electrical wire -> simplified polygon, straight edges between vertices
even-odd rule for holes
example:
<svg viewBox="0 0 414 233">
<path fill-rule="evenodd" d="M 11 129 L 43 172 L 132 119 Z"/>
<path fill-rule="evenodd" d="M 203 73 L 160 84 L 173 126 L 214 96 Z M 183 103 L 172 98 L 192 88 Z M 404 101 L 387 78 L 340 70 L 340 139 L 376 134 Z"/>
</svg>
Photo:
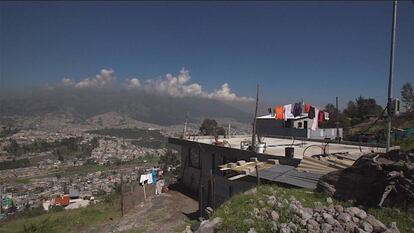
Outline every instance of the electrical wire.
<svg viewBox="0 0 414 233">
<path fill-rule="evenodd" d="M 388 106 L 384 108 L 382 112 L 373 123 L 364 130 L 361 132 L 359 133 L 362 134 L 366 132 L 370 129 L 377 123 L 380 118 L 382 118 L 383 114 L 384 114 L 388 107 Z"/>
<path fill-rule="evenodd" d="M 381 113 L 373 123 L 371 124 L 364 130 L 359 133 L 360 137 L 359 135 L 359 149 L 361 153 L 362 151 L 362 147 L 361 134 L 364 134 L 365 133 L 375 125 L 376 125 L 379 119 L 381 119 L 386 110 L 387 110 L 388 106 L 386 106 Z M 356 127 L 350 127 L 351 129 Z"/>
</svg>

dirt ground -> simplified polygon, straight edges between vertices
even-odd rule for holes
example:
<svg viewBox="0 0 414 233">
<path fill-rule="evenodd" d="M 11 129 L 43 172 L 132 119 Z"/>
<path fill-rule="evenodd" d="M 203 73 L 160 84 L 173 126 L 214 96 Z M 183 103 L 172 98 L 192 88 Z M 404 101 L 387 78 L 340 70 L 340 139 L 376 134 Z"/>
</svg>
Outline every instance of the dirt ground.
<svg viewBox="0 0 414 233">
<path fill-rule="evenodd" d="M 156 196 L 132 210 L 123 217 L 122 218 L 110 221 L 103 224 L 91 227 L 80 232 L 87 233 L 120 232 L 125 233 L 152 232 L 180 232 L 184 230 L 186 225 L 190 225 L 190 221 L 196 216 L 197 216 L 198 202 L 191 198 L 177 191 L 171 190 L 167 193 L 163 193 L 162 195 Z"/>
</svg>

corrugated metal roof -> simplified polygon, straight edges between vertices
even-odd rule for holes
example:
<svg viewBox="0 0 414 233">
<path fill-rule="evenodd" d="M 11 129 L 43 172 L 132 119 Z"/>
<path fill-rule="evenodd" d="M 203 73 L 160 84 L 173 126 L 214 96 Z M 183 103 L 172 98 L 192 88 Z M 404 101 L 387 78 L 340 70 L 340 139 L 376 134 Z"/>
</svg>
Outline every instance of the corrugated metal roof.
<svg viewBox="0 0 414 233">
<path fill-rule="evenodd" d="M 269 168 L 265 170 L 259 170 L 259 178 L 263 179 L 276 182 L 283 183 L 299 187 L 311 189 L 315 189 L 317 185 L 319 178 L 323 175 L 307 172 L 301 172 L 296 170 L 294 166 L 281 165 L 277 165 Z M 251 176 L 256 176 L 256 174 L 252 172 Z"/>
</svg>

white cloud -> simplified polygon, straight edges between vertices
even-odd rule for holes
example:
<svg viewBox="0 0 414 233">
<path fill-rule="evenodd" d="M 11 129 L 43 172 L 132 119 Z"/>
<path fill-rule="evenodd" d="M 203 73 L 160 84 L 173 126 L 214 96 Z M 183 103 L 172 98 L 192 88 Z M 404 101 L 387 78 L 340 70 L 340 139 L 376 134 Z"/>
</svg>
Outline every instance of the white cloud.
<svg viewBox="0 0 414 233">
<path fill-rule="evenodd" d="M 64 78 L 62 81 L 62 85 L 67 86 L 72 86 L 76 88 L 109 88 L 113 87 L 115 82 L 116 78 L 114 75 L 114 70 L 112 69 L 103 69 L 93 78 L 87 78 L 83 79 L 78 82 L 68 78 Z"/>
<path fill-rule="evenodd" d="M 189 71 L 184 68 L 182 68 L 177 76 L 170 74 L 166 74 L 165 78 L 157 79 L 149 79 L 142 82 L 137 78 L 126 79 L 123 86 L 127 89 L 136 90 L 141 90 L 153 93 L 175 97 L 191 97 L 206 98 L 224 101 L 253 101 L 253 99 L 249 97 L 241 97 L 232 92 L 228 83 L 224 83 L 221 87 L 221 89 L 217 89 L 210 93 L 203 90 L 202 86 L 197 83 L 190 83 L 191 77 Z M 87 78 L 83 79 L 78 82 L 68 78 L 63 78 L 61 85 L 74 87 L 75 88 L 111 88 L 114 86 L 116 79 L 114 75 L 114 70 L 110 69 L 103 69 L 93 78 Z"/>
<path fill-rule="evenodd" d="M 129 89 L 132 89 L 141 87 L 141 85 L 140 80 L 136 78 L 131 78 L 133 79 L 126 79 L 125 82 L 125 87 Z"/>
<path fill-rule="evenodd" d="M 191 78 L 189 74 L 189 71 L 183 68 L 179 74 L 177 78 L 171 74 L 167 74 L 164 79 L 150 79 L 145 81 L 144 88 L 147 91 L 151 92 L 155 92 L 159 94 L 169 95 L 173 97 L 189 97 L 187 96 L 196 97 L 201 97 L 206 96 L 202 89 L 201 85 L 196 83 L 190 84 L 188 83 Z"/>
<path fill-rule="evenodd" d="M 62 81 L 62 85 L 65 86 L 73 86 L 75 85 L 75 81 L 69 78 L 63 78 Z"/>
<path fill-rule="evenodd" d="M 252 101 L 255 99 L 248 97 L 240 97 L 238 96 L 234 93 L 231 90 L 228 83 L 224 83 L 221 88 L 222 89 L 214 90 L 212 93 L 208 94 L 208 97 L 213 99 L 229 101 L 236 101 L 234 100 L 241 101 Z"/>
</svg>

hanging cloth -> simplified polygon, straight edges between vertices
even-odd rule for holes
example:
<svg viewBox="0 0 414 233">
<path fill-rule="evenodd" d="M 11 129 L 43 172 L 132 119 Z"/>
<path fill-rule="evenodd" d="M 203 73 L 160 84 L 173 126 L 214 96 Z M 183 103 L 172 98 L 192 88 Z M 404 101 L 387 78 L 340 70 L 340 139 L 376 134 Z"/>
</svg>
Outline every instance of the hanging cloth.
<svg viewBox="0 0 414 233">
<path fill-rule="evenodd" d="M 324 120 L 327 121 L 330 119 L 330 113 L 328 112 L 324 112 Z"/>
<path fill-rule="evenodd" d="M 304 112 L 309 113 L 310 111 L 310 106 L 311 108 L 310 104 L 305 103 L 307 104 L 304 105 Z"/>
<path fill-rule="evenodd" d="M 319 122 L 323 122 L 324 121 L 325 115 L 323 111 L 319 111 L 318 116 L 318 120 Z"/>
<path fill-rule="evenodd" d="M 144 174 L 140 176 L 140 183 L 142 183 L 142 184 L 146 182 L 147 181 L 149 181 L 149 175 L 148 174 Z"/>
<path fill-rule="evenodd" d="M 315 113 L 315 109 L 312 105 L 311 107 L 310 105 L 308 113 L 308 117 L 311 119 L 314 119 L 316 115 Z"/>
<path fill-rule="evenodd" d="M 318 118 L 319 117 L 314 117 L 312 122 L 312 126 L 311 128 L 312 130 L 316 130 L 318 127 Z M 314 109 L 314 114 L 317 116 L 318 116 L 319 112 L 319 110 L 315 107 L 316 108 L 312 107 L 310 107 Z"/>
<path fill-rule="evenodd" d="M 284 118 L 284 112 L 283 114 L 284 109 L 283 106 L 276 106 L 275 109 L 275 119 L 278 120 L 283 120 Z"/>
<path fill-rule="evenodd" d="M 153 182 L 156 183 L 157 181 L 157 173 L 156 169 L 152 169 L 151 173 Z"/>
<path fill-rule="evenodd" d="M 147 174 L 148 178 L 148 184 L 152 184 L 155 183 L 153 179 L 152 173 L 149 173 Z"/>
<path fill-rule="evenodd" d="M 284 119 L 286 122 L 289 118 L 290 119 L 294 118 L 294 116 L 291 112 L 292 108 L 292 104 L 287 104 L 289 105 L 284 105 Z"/>
<path fill-rule="evenodd" d="M 294 117 L 300 116 L 302 112 L 302 103 L 298 102 L 300 103 L 296 103 L 295 102 L 294 107 L 292 112 Z"/>
</svg>

